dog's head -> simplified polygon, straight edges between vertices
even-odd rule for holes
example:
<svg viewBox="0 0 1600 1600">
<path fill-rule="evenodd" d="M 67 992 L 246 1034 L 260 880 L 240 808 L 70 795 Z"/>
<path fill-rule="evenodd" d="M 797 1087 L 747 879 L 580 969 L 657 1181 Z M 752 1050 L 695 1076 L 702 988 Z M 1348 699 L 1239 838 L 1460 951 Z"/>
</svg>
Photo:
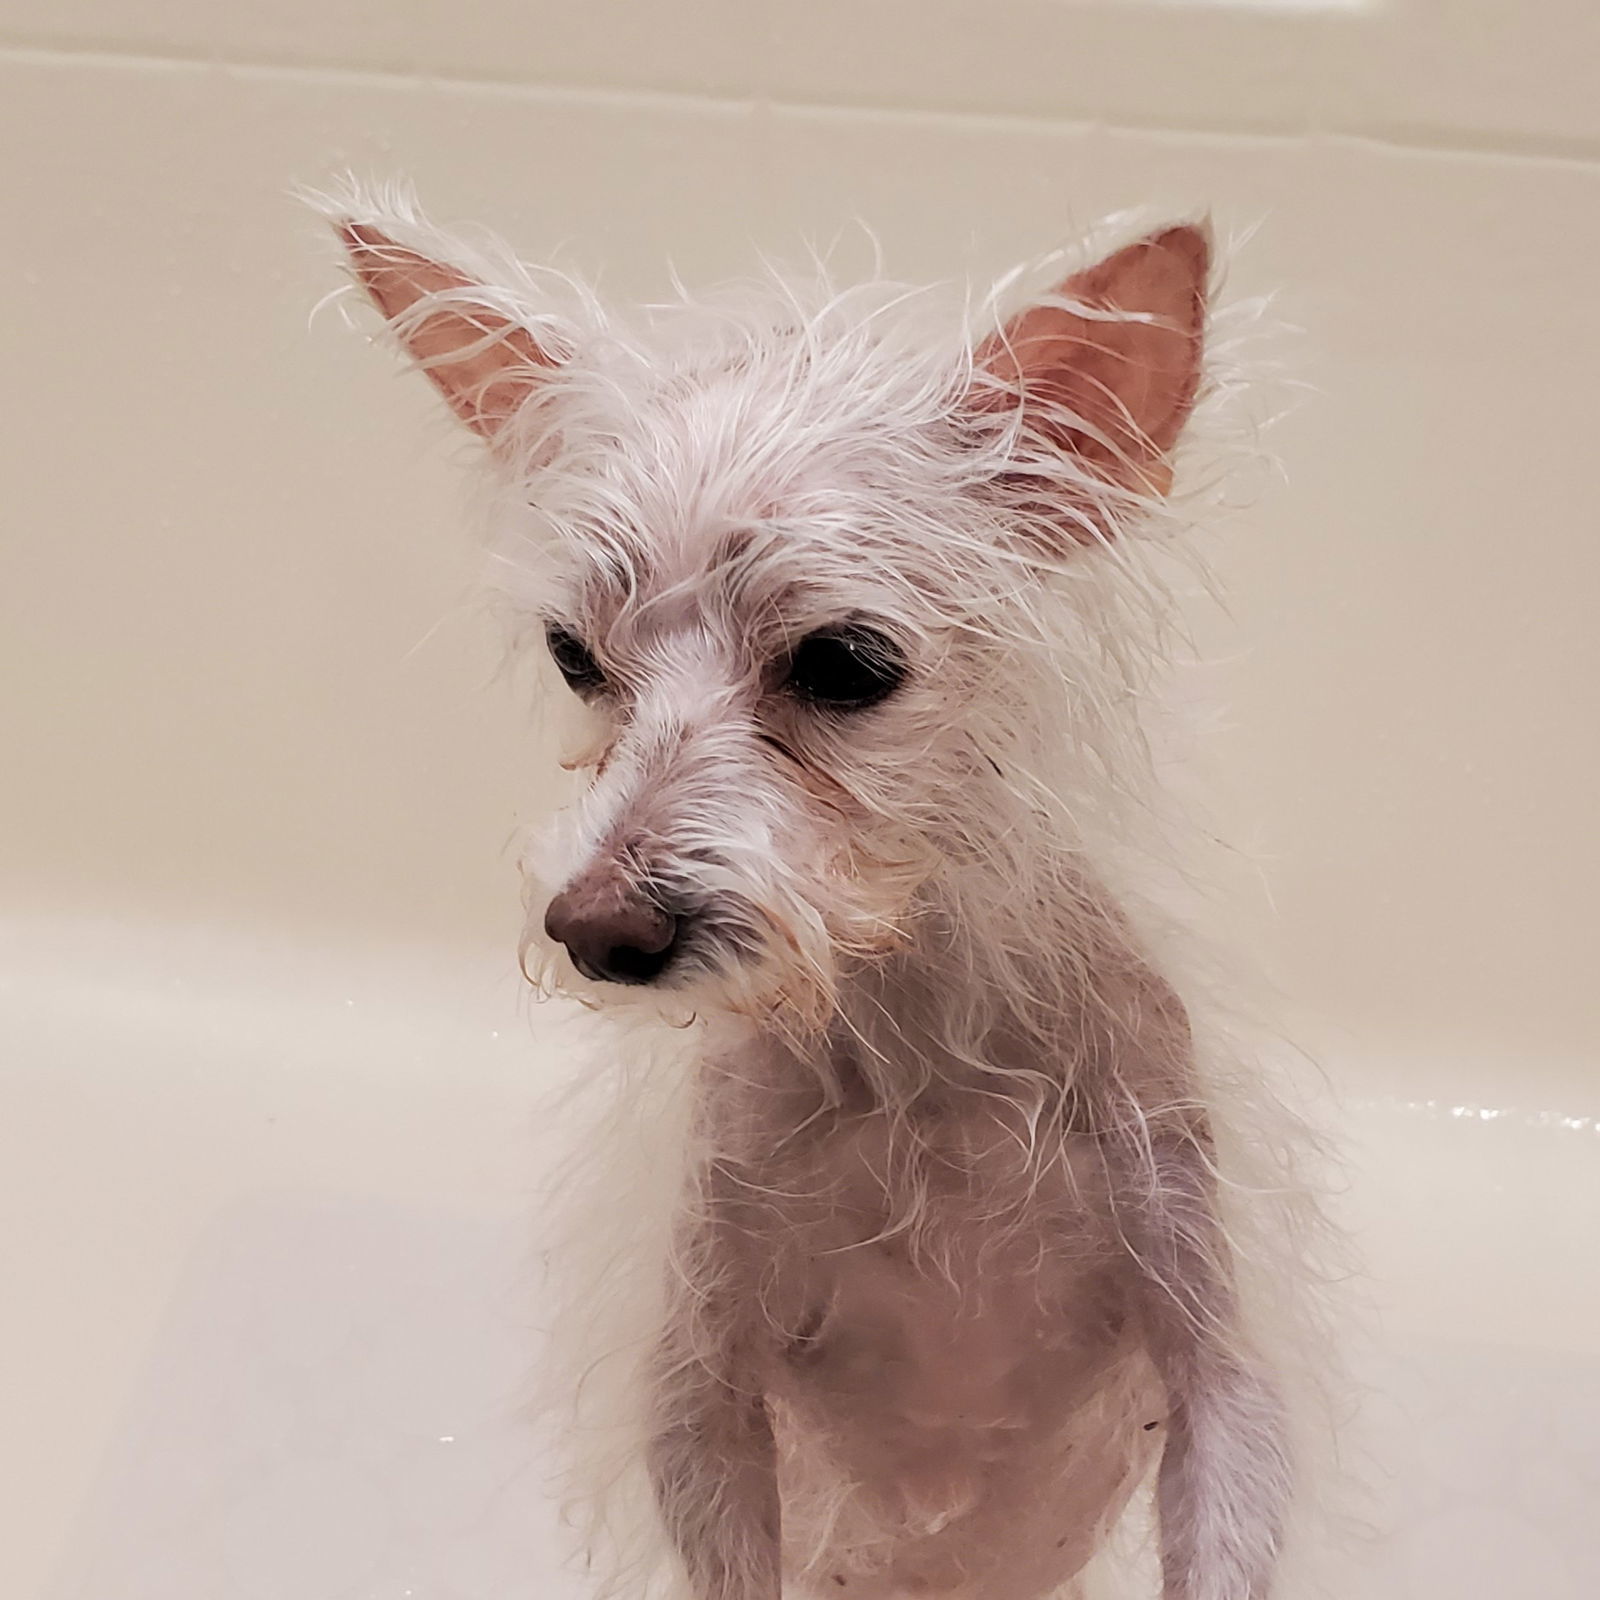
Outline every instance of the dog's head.
<svg viewBox="0 0 1600 1600">
<path fill-rule="evenodd" d="M 1109 759 L 1095 744 L 1116 645 L 1097 571 L 1118 564 L 1117 539 L 1167 492 L 1172 451 L 1197 395 L 1209 254 L 1205 230 L 1183 225 L 1149 235 L 1078 272 L 981 337 L 934 296 L 885 285 L 810 294 L 782 282 L 623 316 L 568 290 L 564 313 L 535 277 L 508 260 L 485 261 L 406 214 L 342 214 L 336 220 L 356 278 L 460 419 L 483 439 L 507 495 L 505 559 L 515 597 L 565 683 L 583 728 L 569 764 L 589 772 L 588 792 L 530 861 L 529 944 L 553 979 L 596 1000 L 663 994 L 683 1010 L 721 1009 L 816 1024 L 830 1014 L 840 974 L 918 937 L 943 937 L 951 881 L 987 882 L 996 900 L 1031 893 L 1016 858 L 1050 801 L 1037 777 L 1044 746 L 1078 743 L 1085 764 Z"/>
</svg>

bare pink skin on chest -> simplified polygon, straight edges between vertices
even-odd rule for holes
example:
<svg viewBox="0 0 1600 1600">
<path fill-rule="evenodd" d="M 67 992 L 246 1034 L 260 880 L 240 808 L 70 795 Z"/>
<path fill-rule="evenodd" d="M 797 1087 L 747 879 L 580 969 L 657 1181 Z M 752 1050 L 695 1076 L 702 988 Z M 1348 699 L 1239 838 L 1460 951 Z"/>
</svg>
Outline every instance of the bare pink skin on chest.
<svg viewBox="0 0 1600 1600">
<path fill-rule="evenodd" d="M 783 1509 L 785 1565 L 794 1580 L 819 1594 L 975 1597 L 980 1574 L 983 1600 L 1032 1600 L 1069 1579 L 1089 1559 L 1153 1460 L 1165 1405 L 1134 1319 L 1130 1261 L 1115 1232 L 1104 1164 L 1094 1135 L 1039 1128 L 1036 1150 L 1018 1108 L 992 1094 L 954 1090 L 896 1115 L 863 1103 L 808 1113 L 797 1096 L 741 1094 L 744 1148 L 765 1153 L 737 1163 L 735 1218 L 754 1295 L 748 1306 L 755 1379 L 774 1423 Z"/>
</svg>

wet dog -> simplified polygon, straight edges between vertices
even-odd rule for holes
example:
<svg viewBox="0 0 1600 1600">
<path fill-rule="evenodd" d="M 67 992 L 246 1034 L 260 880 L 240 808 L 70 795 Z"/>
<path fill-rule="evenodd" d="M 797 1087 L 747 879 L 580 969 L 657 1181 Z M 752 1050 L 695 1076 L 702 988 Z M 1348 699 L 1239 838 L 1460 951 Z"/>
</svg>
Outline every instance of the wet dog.
<svg viewBox="0 0 1600 1600">
<path fill-rule="evenodd" d="M 1161 649 L 1163 603 L 1139 549 L 1168 520 L 1174 453 L 1204 388 L 1211 245 L 1206 227 L 1181 223 L 1139 235 L 989 323 L 897 284 L 836 289 L 773 279 L 630 314 L 576 286 L 432 229 L 404 201 L 356 196 L 330 206 L 353 272 L 396 339 L 485 446 L 515 598 L 575 699 L 586 731 L 571 759 L 590 782 L 539 858 L 526 956 L 554 986 L 687 1025 L 692 1060 L 676 1211 L 637 1403 L 637 1456 L 676 1558 L 673 1574 L 635 1574 L 638 1591 L 730 1600 L 813 1594 L 851 1600 L 1034 1600 L 1066 1592 L 1152 1474 L 1166 1600 L 1263 1600 L 1271 1591 L 1291 1473 L 1279 1386 L 1247 1329 L 1222 1205 L 1211 1104 L 1181 999 L 1104 851 L 1147 774 L 1139 705 Z"/>
</svg>

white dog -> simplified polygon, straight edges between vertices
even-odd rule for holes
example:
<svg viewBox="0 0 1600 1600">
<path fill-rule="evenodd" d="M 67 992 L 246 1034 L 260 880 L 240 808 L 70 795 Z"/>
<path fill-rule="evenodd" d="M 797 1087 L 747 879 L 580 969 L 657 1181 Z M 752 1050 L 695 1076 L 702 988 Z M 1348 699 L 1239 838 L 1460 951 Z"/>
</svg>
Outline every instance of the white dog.
<svg viewBox="0 0 1600 1600">
<path fill-rule="evenodd" d="M 670 1262 L 640 1403 L 639 1452 L 677 1567 L 638 1584 L 703 1600 L 777 1600 L 781 1593 L 855 1600 L 1034 1600 L 1067 1592 L 1152 1471 L 1166 1600 L 1263 1600 L 1271 1591 L 1292 1475 L 1278 1384 L 1244 1325 L 1209 1112 L 1186 1011 L 1103 850 L 1148 766 L 1138 707 L 1161 646 L 1162 607 L 1137 545 L 1166 511 L 1174 450 L 1202 390 L 1211 242 L 1204 226 L 1172 225 L 1114 251 L 978 337 L 926 295 L 889 284 L 819 292 L 778 281 L 632 314 L 428 227 L 406 204 L 353 201 L 334 212 L 353 272 L 401 344 L 479 437 L 500 487 L 520 598 L 589 719 L 588 786 L 534 905 L 528 943 L 555 982 L 597 1004 L 649 1005 L 693 1027 L 692 1107 Z"/>
</svg>

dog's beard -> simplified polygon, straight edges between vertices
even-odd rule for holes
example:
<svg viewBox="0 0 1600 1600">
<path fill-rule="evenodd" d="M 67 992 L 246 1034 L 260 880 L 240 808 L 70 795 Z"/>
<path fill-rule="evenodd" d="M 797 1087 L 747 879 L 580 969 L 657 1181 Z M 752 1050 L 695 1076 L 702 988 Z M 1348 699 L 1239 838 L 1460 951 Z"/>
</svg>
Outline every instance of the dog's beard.
<svg viewBox="0 0 1600 1600">
<path fill-rule="evenodd" d="M 590 1008 L 641 1017 L 680 1027 L 701 1019 L 736 1018 L 800 1042 L 823 1033 L 838 1011 L 840 988 L 854 969 L 887 959 L 911 941 L 917 901 L 931 869 L 929 851 L 904 846 L 870 851 L 857 839 L 807 879 L 786 871 L 751 886 L 737 884 L 724 866 L 707 875 L 703 864 L 655 866 L 650 879 L 683 916 L 682 947 L 668 970 L 650 984 L 621 984 L 587 979 L 543 929 L 544 910 L 553 891 L 547 874 L 527 872 L 527 917 L 520 952 L 523 973 L 539 995 L 563 994 Z"/>
</svg>

